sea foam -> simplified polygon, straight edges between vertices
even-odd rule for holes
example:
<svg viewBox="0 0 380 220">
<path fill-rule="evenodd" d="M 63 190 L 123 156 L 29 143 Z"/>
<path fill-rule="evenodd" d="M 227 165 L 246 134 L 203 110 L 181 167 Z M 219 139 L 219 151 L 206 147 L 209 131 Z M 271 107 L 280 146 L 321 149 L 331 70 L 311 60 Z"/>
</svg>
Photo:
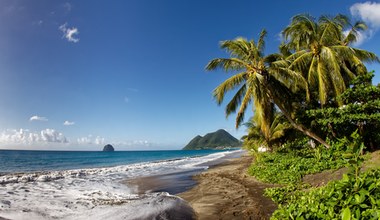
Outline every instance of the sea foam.
<svg viewBox="0 0 380 220">
<path fill-rule="evenodd" d="M 206 156 L 141 163 L 111 167 L 41 172 L 10 174 L 0 176 L 0 217 L 12 219 L 145 219 L 149 219 L 153 216 L 164 216 L 158 219 L 164 219 L 169 215 L 174 215 L 174 211 L 179 207 L 183 207 L 181 213 L 191 216 L 192 210 L 184 201 L 177 197 L 164 192 L 156 193 L 135 194 L 136 190 L 122 183 L 123 180 L 146 176 L 166 174 L 191 170 L 209 168 L 203 164 L 240 151 L 228 151 L 211 154 Z M 183 215 L 180 219 L 186 219 Z"/>
</svg>

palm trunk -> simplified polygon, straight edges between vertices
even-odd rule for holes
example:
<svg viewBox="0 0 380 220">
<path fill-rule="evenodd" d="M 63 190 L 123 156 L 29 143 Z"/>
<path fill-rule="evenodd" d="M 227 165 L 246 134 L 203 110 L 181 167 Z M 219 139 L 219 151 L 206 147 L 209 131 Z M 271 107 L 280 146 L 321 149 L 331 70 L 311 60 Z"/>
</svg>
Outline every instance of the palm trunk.
<svg viewBox="0 0 380 220">
<path fill-rule="evenodd" d="M 306 128 L 301 124 L 297 124 L 288 113 L 281 105 L 277 105 L 280 109 L 281 111 L 291 124 L 292 126 L 306 135 L 315 140 L 326 147 L 327 149 L 330 148 L 330 145 L 323 140 L 323 139 L 313 132 Z"/>
</svg>

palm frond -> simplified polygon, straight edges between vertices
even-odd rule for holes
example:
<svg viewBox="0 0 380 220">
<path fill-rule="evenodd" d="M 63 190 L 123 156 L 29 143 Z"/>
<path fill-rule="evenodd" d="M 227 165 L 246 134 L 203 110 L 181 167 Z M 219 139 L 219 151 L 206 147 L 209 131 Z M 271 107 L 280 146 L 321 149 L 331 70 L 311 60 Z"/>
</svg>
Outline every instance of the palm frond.
<svg viewBox="0 0 380 220">
<path fill-rule="evenodd" d="M 252 100 L 252 96 L 253 96 L 252 90 L 248 89 L 245 94 L 241 102 L 241 104 L 238 113 L 237 112 L 235 127 L 237 128 L 241 125 L 244 120 L 245 112 L 248 106 Z"/>
<path fill-rule="evenodd" d="M 380 61 L 379 57 L 374 53 L 364 50 L 356 48 L 352 48 L 355 54 L 361 61 L 370 63 L 375 62 L 379 63 Z"/>
<path fill-rule="evenodd" d="M 267 31 L 264 29 L 263 29 L 260 34 L 259 41 L 258 39 L 257 48 L 259 52 L 260 50 L 260 55 L 261 57 L 265 56 L 263 54 L 263 52 L 265 48 L 265 40 L 264 40 L 267 34 Z"/>
<path fill-rule="evenodd" d="M 321 51 L 321 59 L 326 59 L 323 61 L 326 65 L 330 80 L 334 83 L 330 83 L 334 88 L 335 95 L 338 96 L 346 89 L 345 82 L 340 72 L 341 69 L 339 63 L 340 65 L 339 59 L 336 53 L 331 48 L 327 47 L 323 47 Z M 340 105 L 343 103 L 339 103 Z"/>
<path fill-rule="evenodd" d="M 218 59 L 214 59 L 209 62 L 206 67 L 206 70 L 210 71 L 211 70 L 222 69 L 227 72 L 232 71 L 239 71 L 246 69 L 246 68 L 248 65 L 248 64 L 241 60 L 236 58 L 216 58 Z"/>
<path fill-rule="evenodd" d="M 348 32 L 348 33 L 343 40 L 343 44 L 345 45 L 349 45 L 353 43 L 357 42 L 358 37 L 360 33 L 368 29 L 368 27 L 364 22 L 360 21 L 359 21 L 354 24 Z"/>
<path fill-rule="evenodd" d="M 247 72 L 244 72 L 234 75 L 226 80 L 218 86 L 213 90 L 213 96 L 216 100 L 218 105 L 220 105 L 223 101 L 224 97 L 226 93 L 227 92 L 236 88 L 242 84 L 246 79 L 245 80 Z"/>
<path fill-rule="evenodd" d="M 291 65 L 290 63 L 289 69 L 291 69 L 300 73 L 303 73 L 303 70 L 308 69 L 308 67 L 310 64 L 313 58 L 313 54 L 312 53 L 305 50 L 304 50 L 297 52 L 290 56 L 289 57 L 290 61 L 291 59 Z"/>
<path fill-rule="evenodd" d="M 283 32 L 282 32 L 285 39 L 288 43 L 289 47 L 296 50 L 296 51 L 308 48 L 309 45 L 316 40 L 315 38 L 316 34 L 318 31 L 318 27 L 315 21 L 315 20 L 316 19 L 308 14 L 301 14 L 293 17 L 290 25 L 285 28 Z"/>
<path fill-rule="evenodd" d="M 322 45 L 334 45 L 339 44 L 340 40 L 341 42 L 341 37 L 342 29 L 341 25 L 336 23 L 334 20 L 326 16 L 322 16 L 320 19 L 319 25 L 321 33 L 320 34 L 319 39 L 319 43 Z"/>
<path fill-rule="evenodd" d="M 244 84 L 236 93 L 227 105 L 225 109 L 226 115 L 227 116 L 228 116 L 232 113 L 235 113 L 237 108 L 241 104 L 243 96 L 245 95 L 247 88 L 246 84 L 245 86 Z"/>
<path fill-rule="evenodd" d="M 284 116 L 282 114 L 278 113 L 277 113 L 274 118 L 273 122 L 271 124 L 271 129 L 270 127 L 271 133 L 271 141 L 273 141 L 280 138 L 284 136 L 286 130 L 291 128 L 291 126 L 288 122 L 284 120 Z"/>
<path fill-rule="evenodd" d="M 226 49 L 228 53 L 229 53 L 234 57 L 235 57 L 239 58 L 243 60 L 247 60 L 251 53 L 249 43 L 246 38 L 239 37 L 234 40 L 230 40 L 222 41 L 220 46 L 222 49 Z"/>
<path fill-rule="evenodd" d="M 281 43 L 279 47 L 280 54 L 285 58 L 291 55 L 292 54 L 289 45 L 285 44 L 286 43 Z"/>
<path fill-rule="evenodd" d="M 308 84 L 306 80 L 299 72 L 290 69 L 284 64 L 280 64 L 283 62 L 287 62 L 285 61 L 278 61 L 280 62 L 276 62 L 272 63 L 270 74 L 277 80 L 293 92 L 296 93 L 299 89 L 303 89 L 308 92 Z"/>
</svg>

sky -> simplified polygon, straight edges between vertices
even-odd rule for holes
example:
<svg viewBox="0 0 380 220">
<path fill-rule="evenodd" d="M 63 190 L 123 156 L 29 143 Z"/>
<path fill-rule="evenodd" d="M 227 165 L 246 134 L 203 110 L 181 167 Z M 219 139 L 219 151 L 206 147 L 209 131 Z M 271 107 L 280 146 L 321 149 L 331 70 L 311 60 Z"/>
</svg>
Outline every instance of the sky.
<svg viewBox="0 0 380 220">
<path fill-rule="evenodd" d="M 380 55 L 380 1 L 325 0 L 315 1 L 298 0 L 236 1 L 214 0 L 117 0 L 111 1 L 89 0 L 74 1 L 28 0 L 0 0 L 0 149 L 61 150 L 101 150 L 104 145 L 110 143 L 118 150 L 158 150 L 183 148 L 195 135 L 202 135 L 223 128 L 239 139 L 246 132 L 244 126 L 235 130 L 235 115 L 226 118 L 224 111 L 225 104 L 218 106 L 212 96 L 212 90 L 231 75 L 220 71 L 207 72 L 204 67 L 212 59 L 229 55 L 219 48 L 220 41 L 241 37 L 257 39 L 262 28 L 267 30 L 266 47 L 267 54 L 276 52 L 281 40 L 280 31 L 288 25 L 292 16 L 306 12 L 312 16 L 345 14 L 353 20 L 364 20 L 370 28 L 360 36 L 360 40 L 355 46 Z M 380 82 L 380 64 L 367 65 L 369 70 L 375 70 L 375 84 Z"/>
</svg>

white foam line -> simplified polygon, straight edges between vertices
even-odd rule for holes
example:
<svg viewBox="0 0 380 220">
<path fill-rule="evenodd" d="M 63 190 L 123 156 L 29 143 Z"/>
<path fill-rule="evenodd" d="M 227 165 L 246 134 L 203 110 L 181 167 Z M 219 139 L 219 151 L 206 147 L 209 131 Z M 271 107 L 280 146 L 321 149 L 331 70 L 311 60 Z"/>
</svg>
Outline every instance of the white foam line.
<svg viewBox="0 0 380 220">
<path fill-rule="evenodd" d="M 199 157 L 189 157 L 176 160 L 169 160 L 150 162 L 139 163 L 112 167 L 100 168 L 79 169 L 58 171 L 37 172 L 33 173 L 9 174 L 0 176 L 0 184 L 24 183 L 33 182 L 48 182 L 68 178 L 87 178 L 94 175 L 98 176 L 101 175 L 116 179 L 121 178 L 142 176 L 164 174 L 184 170 L 193 169 L 198 165 L 215 160 L 219 159 L 229 154 L 239 152 L 237 151 L 225 151 L 211 154 Z"/>
<path fill-rule="evenodd" d="M 37 173 L 7 175 L 0 177 L 0 216 L 5 218 L 14 219 L 111 219 L 153 219 L 149 216 L 154 216 L 166 210 L 184 206 L 186 210 L 186 205 L 177 197 L 162 193 L 138 195 L 132 193 L 134 190 L 123 184 L 118 180 L 140 176 L 154 175 L 192 169 L 196 168 L 200 164 L 221 158 L 237 151 L 213 153 L 206 156 L 147 163 L 141 163 L 114 167 L 72 170 Z"/>
</svg>

